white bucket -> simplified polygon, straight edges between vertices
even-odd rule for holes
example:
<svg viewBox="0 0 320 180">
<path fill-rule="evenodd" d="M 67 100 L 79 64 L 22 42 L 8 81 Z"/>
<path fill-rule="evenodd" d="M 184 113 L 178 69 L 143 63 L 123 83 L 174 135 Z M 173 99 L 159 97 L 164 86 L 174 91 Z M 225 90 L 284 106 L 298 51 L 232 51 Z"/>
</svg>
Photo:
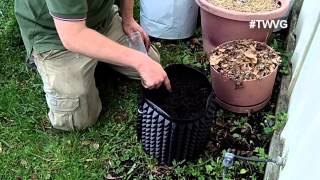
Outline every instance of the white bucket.
<svg viewBox="0 0 320 180">
<path fill-rule="evenodd" d="M 192 36 L 197 24 L 198 7 L 194 0 L 163 0 L 159 1 L 149 0 L 140 0 L 140 19 L 141 25 L 148 34 L 153 37 L 165 39 L 184 39 Z"/>
</svg>

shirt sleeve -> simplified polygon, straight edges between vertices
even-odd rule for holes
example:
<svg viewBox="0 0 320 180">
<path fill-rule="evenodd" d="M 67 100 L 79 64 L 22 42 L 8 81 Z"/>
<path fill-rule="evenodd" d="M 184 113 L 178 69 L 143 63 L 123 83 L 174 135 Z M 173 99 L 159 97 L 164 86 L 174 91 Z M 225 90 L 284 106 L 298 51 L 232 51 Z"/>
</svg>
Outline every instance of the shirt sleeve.
<svg viewBox="0 0 320 180">
<path fill-rule="evenodd" d="M 87 0 L 45 0 L 49 11 L 50 15 L 55 18 L 68 21 L 80 21 L 85 20 L 87 15 L 88 9 Z"/>
</svg>

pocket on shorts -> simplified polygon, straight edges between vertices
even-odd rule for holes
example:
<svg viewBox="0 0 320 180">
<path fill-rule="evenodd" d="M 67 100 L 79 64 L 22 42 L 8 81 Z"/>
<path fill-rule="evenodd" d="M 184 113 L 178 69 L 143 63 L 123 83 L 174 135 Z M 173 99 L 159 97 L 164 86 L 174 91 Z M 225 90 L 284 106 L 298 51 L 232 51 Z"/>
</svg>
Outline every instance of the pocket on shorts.
<svg viewBox="0 0 320 180">
<path fill-rule="evenodd" d="M 46 95 L 47 103 L 50 109 L 49 114 L 49 118 L 51 123 L 54 128 L 64 130 L 70 131 L 71 130 L 75 130 L 74 125 L 74 115 L 80 104 L 79 99 L 78 97 L 61 97 L 53 96 L 49 94 Z"/>
</svg>

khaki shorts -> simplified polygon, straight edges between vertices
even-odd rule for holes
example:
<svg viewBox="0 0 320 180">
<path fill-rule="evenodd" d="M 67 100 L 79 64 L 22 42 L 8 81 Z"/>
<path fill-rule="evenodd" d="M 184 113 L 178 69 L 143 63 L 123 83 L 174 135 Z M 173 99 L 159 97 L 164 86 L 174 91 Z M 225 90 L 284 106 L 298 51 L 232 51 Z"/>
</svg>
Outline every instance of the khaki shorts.
<svg viewBox="0 0 320 180">
<path fill-rule="evenodd" d="M 49 118 L 51 123 L 54 128 L 67 131 L 84 129 L 90 126 L 96 122 L 101 111 L 102 107 L 98 91 L 96 87 L 94 76 L 95 69 L 98 61 L 92 58 L 66 50 L 52 50 L 48 52 L 39 54 L 34 50 L 32 54 L 43 82 L 44 86 L 44 91 L 46 95 L 46 99 L 49 109 Z M 105 36 L 125 46 L 129 45 L 127 37 L 122 28 L 122 21 L 116 7 L 114 7 L 114 16 L 111 25 L 105 26 L 103 33 Z M 139 79 L 138 73 L 134 70 L 127 67 L 111 65 L 110 66 L 115 70 L 133 79 Z M 160 60 L 159 54 L 153 46 L 149 50 L 148 55 L 154 60 L 159 62 Z"/>
</svg>

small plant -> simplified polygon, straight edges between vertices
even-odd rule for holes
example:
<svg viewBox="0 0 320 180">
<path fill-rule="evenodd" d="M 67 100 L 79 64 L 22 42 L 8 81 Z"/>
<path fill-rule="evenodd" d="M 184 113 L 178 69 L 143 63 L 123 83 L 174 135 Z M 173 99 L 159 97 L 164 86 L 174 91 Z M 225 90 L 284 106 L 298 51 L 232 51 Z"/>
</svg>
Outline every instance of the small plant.
<svg viewBox="0 0 320 180">
<path fill-rule="evenodd" d="M 269 156 L 265 153 L 265 149 L 261 147 L 256 147 L 254 151 L 257 155 L 259 158 L 263 159 L 267 159 L 268 157 Z"/>
<path fill-rule="evenodd" d="M 262 159 L 266 159 L 268 158 L 268 154 L 266 154 L 265 149 L 262 147 L 256 147 L 254 151 L 258 157 L 258 158 Z M 256 163 L 259 170 L 259 172 L 264 172 L 265 164 L 263 163 Z"/>
<path fill-rule="evenodd" d="M 248 130 L 252 131 L 252 127 L 251 126 L 248 122 L 248 118 L 246 117 L 242 117 L 238 120 L 234 121 L 233 126 L 234 124 L 234 126 L 230 128 L 230 132 L 234 132 L 236 130 L 240 130 L 241 133 L 247 132 Z"/>
<path fill-rule="evenodd" d="M 282 64 L 281 62 L 279 72 L 284 75 L 289 75 L 290 72 L 291 62 L 292 53 L 284 52 L 283 52 L 280 54 L 282 59 Z"/>
<path fill-rule="evenodd" d="M 187 64 L 192 66 L 193 67 L 200 69 L 204 69 L 207 65 L 209 63 L 203 62 L 205 63 L 202 63 L 196 60 L 196 59 L 198 56 L 202 56 L 203 55 L 199 52 L 198 52 L 193 55 L 192 54 L 190 51 L 185 51 L 182 57 L 181 62 L 183 64 Z"/>
<path fill-rule="evenodd" d="M 283 75 L 289 75 L 290 72 L 291 62 L 292 53 L 290 53 L 284 50 L 285 48 L 284 42 L 277 40 L 278 38 L 276 37 L 275 36 L 271 42 L 271 47 L 276 50 L 276 51 L 280 53 L 281 59 L 282 60 L 280 65 L 279 66 L 279 72 Z"/>
<path fill-rule="evenodd" d="M 288 118 L 287 113 L 283 112 L 280 112 L 275 115 L 271 114 L 267 114 L 265 117 L 264 122 L 262 125 L 264 126 L 264 133 L 269 135 L 273 133 L 274 131 L 278 131 L 282 129 L 285 125 L 287 121 Z"/>
</svg>

